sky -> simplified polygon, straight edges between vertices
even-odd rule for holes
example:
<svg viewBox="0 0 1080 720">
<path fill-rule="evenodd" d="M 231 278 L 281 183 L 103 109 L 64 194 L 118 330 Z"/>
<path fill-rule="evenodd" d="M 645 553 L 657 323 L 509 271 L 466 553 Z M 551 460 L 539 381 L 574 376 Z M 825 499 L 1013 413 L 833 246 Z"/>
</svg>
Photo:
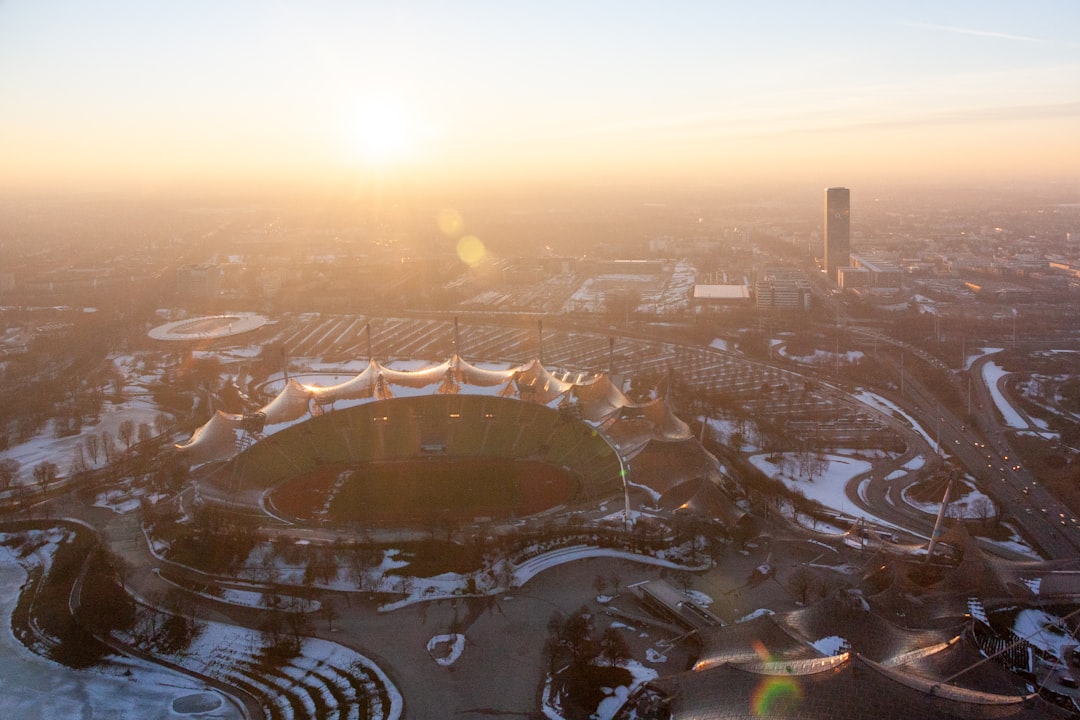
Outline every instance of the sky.
<svg viewBox="0 0 1080 720">
<path fill-rule="evenodd" d="M 1075 0 L 908 2 L 775 2 L 590 0 L 500 1 L 190 0 L 168 3 L 139 0 L 0 0 L 0 190 L 219 189 L 395 183 L 409 187 L 691 185 L 776 182 L 842 186 L 873 182 L 968 183 L 991 179 L 1077 181 L 1080 171 L 1080 3 Z"/>
</svg>

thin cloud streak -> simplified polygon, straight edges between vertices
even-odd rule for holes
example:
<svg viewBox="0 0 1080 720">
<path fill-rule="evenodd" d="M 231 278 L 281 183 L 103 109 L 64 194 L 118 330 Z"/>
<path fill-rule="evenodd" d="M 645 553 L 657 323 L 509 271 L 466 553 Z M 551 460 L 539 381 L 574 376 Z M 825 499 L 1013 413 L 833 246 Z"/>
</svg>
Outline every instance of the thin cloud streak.
<svg viewBox="0 0 1080 720">
<path fill-rule="evenodd" d="M 890 129 L 963 124 L 1020 121 L 1080 117 L 1080 101 L 1073 102 L 1039 105 L 1005 106 L 978 108 L 937 113 L 930 113 L 905 119 L 856 122 L 839 125 L 804 128 L 799 132 L 810 133 L 829 133 L 868 129 Z"/>
<path fill-rule="evenodd" d="M 945 32 L 991 38 L 1040 43 L 1047 42 L 1045 39 L 993 31 L 989 31 L 970 28 L 923 23 L 904 22 L 902 25 L 913 28 L 941 32 Z"/>
</svg>

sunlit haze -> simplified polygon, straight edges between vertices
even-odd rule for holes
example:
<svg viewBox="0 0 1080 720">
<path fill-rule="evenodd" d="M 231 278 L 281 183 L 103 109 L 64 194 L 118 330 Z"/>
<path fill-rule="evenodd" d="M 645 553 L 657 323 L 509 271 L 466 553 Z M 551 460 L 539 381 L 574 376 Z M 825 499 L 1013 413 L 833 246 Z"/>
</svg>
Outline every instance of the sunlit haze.
<svg viewBox="0 0 1080 720">
<path fill-rule="evenodd" d="M 887 3 L 842 2 L 761 4 L 706 2 L 388 3 L 296 0 L 174 3 L 7 0 L 0 4 L 0 186 L 4 189 L 222 189 L 299 186 L 334 187 L 393 181 L 419 187 L 697 184 L 782 181 L 821 185 L 884 181 L 1075 180 L 1080 156 L 1080 5 L 1072 0 L 1032 2 Z"/>
</svg>

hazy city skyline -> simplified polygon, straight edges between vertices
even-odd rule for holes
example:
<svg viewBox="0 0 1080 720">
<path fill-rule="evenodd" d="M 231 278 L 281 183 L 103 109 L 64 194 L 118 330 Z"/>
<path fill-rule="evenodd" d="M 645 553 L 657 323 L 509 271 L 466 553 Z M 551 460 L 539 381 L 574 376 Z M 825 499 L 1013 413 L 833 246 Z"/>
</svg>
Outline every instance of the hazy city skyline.
<svg viewBox="0 0 1080 720">
<path fill-rule="evenodd" d="M 899 181 L 966 182 L 991 179 L 1075 180 L 1079 152 L 1080 68 L 1074 29 L 1080 25 L 1080 6 L 1073 2 L 1003 3 L 909 3 L 884 9 L 860 3 L 785 3 L 756 8 L 726 4 L 552 3 L 536 7 L 492 2 L 458 7 L 436 4 L 196 2 L 167 7 L 134 2 L 87 3 L 10 0 L 0 5 L 0 91 L 7 101 L 0 117 L 0 189 L 167 189 L 369 185 L 374 181 L 434 187 L 743 182 L 800 182 L 817 186 Z"/>
</svg>

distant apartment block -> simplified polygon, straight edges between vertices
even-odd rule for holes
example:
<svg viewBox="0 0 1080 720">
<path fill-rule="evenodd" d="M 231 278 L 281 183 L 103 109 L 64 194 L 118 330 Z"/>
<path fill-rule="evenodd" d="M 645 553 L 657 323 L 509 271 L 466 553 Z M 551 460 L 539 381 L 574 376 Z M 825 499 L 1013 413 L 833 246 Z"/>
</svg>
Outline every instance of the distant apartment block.
<svg viewBox="0 0 1080 720">
<path fill-rule="evenodd" d="M 850 189 L 837 187 L 826 189 L 825 194 L 824 236 L 823 257 L 826 271 L 831 279 L 838 280 L 838 268 L 849 266 L 850 244 Z"/>
<path fill-rule="evenodd" d="M 760 310 L 773 311 L 807 311 L 810 307 L 811 289 L 809 280 L 802 271 L 785 268 L 766 268 L 753 287 L 756 307 Z"/>
<path fill-rule="evenodd" d="M 220 268 L 214 264 L 188 264 L 180 267 L 177 272 L 177 289 L 180 296 L 188 298 L 210 298 L 215 297 L 220 293 L 222 273 Z"/>
</svg>

